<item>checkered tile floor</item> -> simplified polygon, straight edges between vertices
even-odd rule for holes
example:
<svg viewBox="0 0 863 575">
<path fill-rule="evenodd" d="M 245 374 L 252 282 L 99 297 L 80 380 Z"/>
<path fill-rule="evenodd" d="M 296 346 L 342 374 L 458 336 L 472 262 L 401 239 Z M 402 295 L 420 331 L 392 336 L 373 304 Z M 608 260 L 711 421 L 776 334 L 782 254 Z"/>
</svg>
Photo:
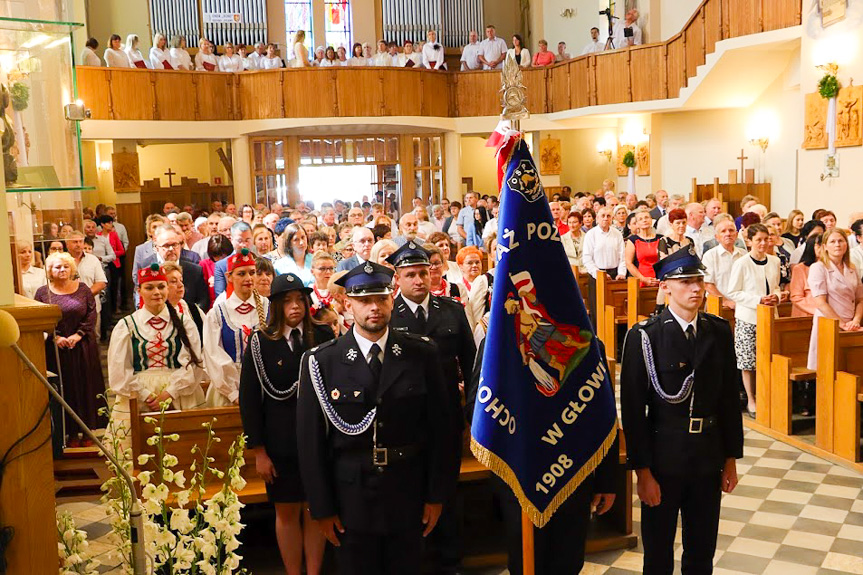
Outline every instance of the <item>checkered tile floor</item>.
<svg viewBox="0 0 863 575">
<path fill-rule="evenodd" d="M 753 431 L 747 431 L 745 437 L 745 457 L 737 463 L 741 481 L 734 493 L 723 498 L 718 547 L 715 559 L 715 574 L 816 575 L 863 574 L 863 476 L 803 452 Z M 103 563 L 100 573 L 119 573 L 115 564 L 104 554 L 111 548 L 106 539 L 109 529 L 102 506 L 92 503 L 72 503 L 60 506 L 72 513 L 80 527 L 89 533 L 92 550 Z M 642 549 L 640 545 L 634 549 L 590 555 L 583 573 L 591 575 L 622 575 L 642 572 Z M 280 573 L 277 550 L 273 548 L 273 558 L 263 566 L 254 568 L 256 575 Z M 640 533 L 640 505 L 635 499 L 633 511 L 636 533 Z M 475 575 L 504 575 L 507 571 L 485 570 Z M 682 555 L 678 531 L 676 559 Z"/>
</svg>

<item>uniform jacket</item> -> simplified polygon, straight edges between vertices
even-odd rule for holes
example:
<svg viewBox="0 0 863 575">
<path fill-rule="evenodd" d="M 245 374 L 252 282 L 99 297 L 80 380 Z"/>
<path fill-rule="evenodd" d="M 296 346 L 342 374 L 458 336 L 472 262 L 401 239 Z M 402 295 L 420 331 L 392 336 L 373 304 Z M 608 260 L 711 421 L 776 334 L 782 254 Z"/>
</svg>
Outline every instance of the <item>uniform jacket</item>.
<svg viewBox="0 0 863 575">
<path fill-rule="evenodd" d="M 459 383 L 466 380 L 470 375 L 476 355 L 476 348 L 464 308 L 459 302 L 447 297 L 429 296 L 429 308 L 425 328 L 420 327 L 419 322 L 400 293 L 395 299 L 390 328 L 395 331 L 427 336 L 437 344 L 447 393 L 451 400 L 453 413 L 459 414 L 461 407 L 461 394 L 459 388 Z M 460 433 L 464 428 L 464 421 L 462 417 L 454 418 Z"/>
<path fill-rule="evenodd" d="M 741 376 L 736 364 L 732 334 L 727 320 L 699 311 L 696 332 L 696 347 L 694 361 L 690 358 L 689 345 L 685 334 L 667 307 L 662 313 L 634 326 L 627 335 L 624 345 L 620 380 L 622 419 L 627 445 L 628 464 L 633 469 L 647 468 L 664 474 L 711 473 L 721 470 L 727 457 L 739 458 L 743 456 L 743 435 L 739 396 Z M 642 346 L 642 331 L 648 335 L 652 348 L 659 384 L 667 394 L 677 394 L 688 374 L 695 370 L 693 418 L 716 417 L 716 424 L 706 426 L 701 433 L 689 433 L 689 398 L 678 404 L 670 404 L 658 396 L 649 381 Z"/>
<path fill-rule="evenodd" d="M 297 408 L 296 389 L 283 400 L 275 399 L 266 392 L 264 377 L 277 390 L 289 390 L 299 379 L 301 356 L 307 350 L 305 343 L 300 350 L 292 351 L 286 338 L 282 337 L 274 342 L 256 330 L 251 336 L 243 358 L 239 390 L 240 411 L 248 447 L 253 448 L 263 446 L 270 457 L 297 457 L 296 412 Z M 314 326 L 312 337 L 315 345 L 323 343 L 335 337 L 328 326 Z"/>
<path fill-rule="evenodd" d="M 312 517 L 318 519 L 338 515 L 346 529 L 377 533 L 420 528 L 424 503 L 444 503 L 455 487 L 450 471 L 458 454 L 451 451 L 452 416 L 444 387 L 437 347 L 429 338 L 389 330 L 380 381 L 376 382 L 358 346 L 352 330 L 342 337 L 311 350 L 303 356 L 298 397 L 297 424 L 300 469 L 307 494 Z M 419 449 L 414 457 L 376 467 L 373 463 L 373 428 L 377 428 L 377 446 L 393 448 L 413 446 Z M 324 407 L 331 407 L 346 424 L 357 424 L 375 407 L 377 411 L 373 425 L 359 435 L 349 435 L 338 430 L 324 413 Z M 322 378 L 322 397 L 320 401 L 313 386 L 309 363 L 312 356 L 317 360 Z"/>
</svg>

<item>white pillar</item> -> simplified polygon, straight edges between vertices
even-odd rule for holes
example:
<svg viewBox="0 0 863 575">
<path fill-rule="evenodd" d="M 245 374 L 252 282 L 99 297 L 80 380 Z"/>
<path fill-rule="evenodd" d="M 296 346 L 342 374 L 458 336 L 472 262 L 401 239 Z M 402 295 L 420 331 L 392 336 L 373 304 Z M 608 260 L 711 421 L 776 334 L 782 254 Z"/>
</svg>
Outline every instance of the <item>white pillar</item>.
<svg viewBox="0 0 863 575">
<path fill-rule="evenodd" d="M 458 133 L 452 132 L 446 132 L 444 136 L 445 164 L 444 197 L 453 200 L 462 201 L 461 147 L 461 137 Z"/>
<path fill-rule="evenodd" d="M 13 278 L 14 272 L 12 262 L 10 249 L 0 249 L 0 306 L 9 306 L 14 304 L 14 287 Z M 5 184 L 5 176 L 2 164 L 0 162 L 0 214 L 7 214 L 7 196 Z M 11 237 L 8 223 L 9 217 L 2 217 L 0 220 L 0 245 L 7 246 L 11 245 Z"/>
<path fill-rule="evenodd" d="M 231 154 L 233 174 L 234 204 L 241 205 L 247 203 L 253 205 L 255 204 L 255 199 L 252 187 L 252 176 L 250 154 L 249 139 L 245 136 L 231 139 Z"/>
</svg>

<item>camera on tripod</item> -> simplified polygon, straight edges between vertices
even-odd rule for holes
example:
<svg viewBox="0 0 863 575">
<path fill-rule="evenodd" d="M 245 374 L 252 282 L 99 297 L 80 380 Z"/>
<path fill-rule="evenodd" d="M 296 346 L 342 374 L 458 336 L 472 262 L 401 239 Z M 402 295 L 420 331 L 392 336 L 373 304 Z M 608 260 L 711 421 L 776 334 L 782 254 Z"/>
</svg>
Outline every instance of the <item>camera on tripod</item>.
<svg viewBox="0 0 863 575">
<path fill-rule="evenodd" d="M 599 15 L 612 16 L 611 9 L 610 7 L 598 12 Z"/>
</svg>

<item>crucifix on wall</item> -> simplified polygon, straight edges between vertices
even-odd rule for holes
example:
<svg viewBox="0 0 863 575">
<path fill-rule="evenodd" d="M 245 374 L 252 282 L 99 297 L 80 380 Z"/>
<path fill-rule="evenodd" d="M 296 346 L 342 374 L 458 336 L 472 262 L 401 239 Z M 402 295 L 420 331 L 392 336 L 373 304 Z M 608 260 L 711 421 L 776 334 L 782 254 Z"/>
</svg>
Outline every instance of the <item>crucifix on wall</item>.
<svg viewBox="0 0 863 575">
<path fill-rule="evenodd" d="M 744 173 L 744 168 L 745 170 L 744 161 L 749 158 L 748 157 L 744 155 L 744 149 L 741 149 L 741 154 L 736 159 L 740 160 L 741 162 L 740 177 L 742 180 Z"/>
<path fill-rule="evenodd" d="M 169 183 L 169 187 L 173 187 L 172 178 L 173 175 L 177 175 L 175 171 L 174 173 L 170 167 L 168 171 L 164 173 L 168 177 Z"/>
</svg>

